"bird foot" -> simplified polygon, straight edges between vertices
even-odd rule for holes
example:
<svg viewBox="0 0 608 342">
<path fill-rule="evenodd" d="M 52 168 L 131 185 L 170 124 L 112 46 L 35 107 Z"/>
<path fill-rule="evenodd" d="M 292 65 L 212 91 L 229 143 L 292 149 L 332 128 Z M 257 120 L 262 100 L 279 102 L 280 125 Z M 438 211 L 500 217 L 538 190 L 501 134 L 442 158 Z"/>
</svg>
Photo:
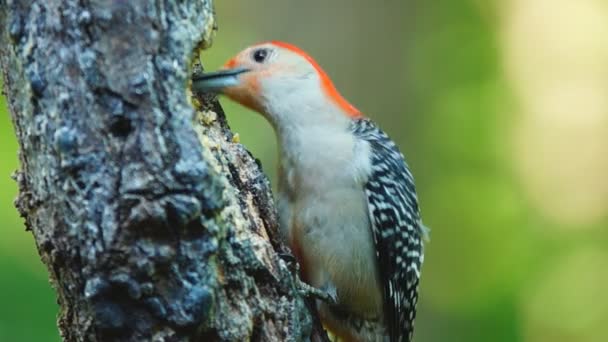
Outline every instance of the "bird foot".
<svg viewBox="0 0 608 342">
<path fill-rule="evenodd" d="M 300 280 L 299 277 L 296 277 L 296 287 L 300 295 L 308 297 L 314 297 L 323 301 L 330 305 L 335 305 L 338 303 L 338 299 L 335 287 L 319 289 L 312 286 Z"/>
<path fill-rule="evenodd" d="M 300 295 L 308 297 L 314 297 L 323 301 L 330 305 L 336 305 L 338 302 L 337 290 L 333 285 L 327 284 L 320 289 L 312 286 L 302 281 L 299 276 L 299 265 L 297 262 L 295 265 L 295 272 L 294 277 L 297 289 Z"/>
</svg>

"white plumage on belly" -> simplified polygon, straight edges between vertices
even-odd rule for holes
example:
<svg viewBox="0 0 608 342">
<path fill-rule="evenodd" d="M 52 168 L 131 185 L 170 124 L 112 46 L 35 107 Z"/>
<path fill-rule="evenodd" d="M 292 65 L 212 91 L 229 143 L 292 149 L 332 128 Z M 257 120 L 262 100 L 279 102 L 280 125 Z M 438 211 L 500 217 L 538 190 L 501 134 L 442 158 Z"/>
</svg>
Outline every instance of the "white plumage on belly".
<svg viewBox="0 0 608 342">
<path fill-rule="evenodd" d="M 278 201 L 281 226 L 288 241 L 301 251 L 308 282 L 315 287 L 329 290 L 335 288 L 339 303 L 354 312 L 367 316 L 371 313 L 376 316 L 382 313 L 382 293 L 379 285 L 373 237 L 371 232 L 364 186 L 370 171 L 369 147 L 365 141 L 357 141 L 345 125 L 343 133 L 336 134 L 336 128 L 319 127 L 306 129 L 306 137 L 298 130 L 289 130 L 289 135 L 281 134 L 280 180 Z"/>
</svg>

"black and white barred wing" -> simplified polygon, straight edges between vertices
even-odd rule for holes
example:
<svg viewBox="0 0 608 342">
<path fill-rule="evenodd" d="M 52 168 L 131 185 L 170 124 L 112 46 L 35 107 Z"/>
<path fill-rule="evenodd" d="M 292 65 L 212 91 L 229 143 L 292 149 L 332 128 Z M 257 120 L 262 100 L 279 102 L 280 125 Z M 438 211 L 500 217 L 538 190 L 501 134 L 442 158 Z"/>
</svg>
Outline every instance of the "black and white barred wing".
<svg viewBox="0 0 608 342">
<path fill-rule="evenodd" d="M 353 129 L 355 134 L 369 143 L 372 150 L 372 173 L 365 186 L 372 230 L 375 243 L 381 281 L 384 287 L 384 306 L 386 323 L 391 342 L 410 341 L 413 334 L 413 324 L 416 313 L 416 307 L 420 270 L 423 259 L 423 248 L 421 239 L 425 229 L 421 222 L 413 177 L 400 151 L 391 139 L 369 120 L 355 120 Z"/>
</svg>

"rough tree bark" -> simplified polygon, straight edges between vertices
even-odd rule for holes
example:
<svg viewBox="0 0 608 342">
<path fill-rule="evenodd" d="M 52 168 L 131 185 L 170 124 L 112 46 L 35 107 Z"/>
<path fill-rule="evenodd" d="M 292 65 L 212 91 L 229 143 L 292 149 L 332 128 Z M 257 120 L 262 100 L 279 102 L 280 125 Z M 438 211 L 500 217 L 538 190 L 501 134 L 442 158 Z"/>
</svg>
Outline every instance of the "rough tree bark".
<svg viewBox="0 0 608 342">
<path fill-rule="evenodd" d="M 191 100 L 187 88 L 197 48 L 208 45 L 215 25 L 211 0 L 120 1 L 116 0 L 0 0 L 0 61 L 4 78 L 4 87 L 20 148 L 21 170 L 15 174 L 21 190 L 16 204 L 32 234 L 58 296 L 60 333 L 65 341 L 98 341 L 187 340 L 214 341 L 326 339 L 295 287 L 290 268 L 276 253 L 285 251 L 276 237 L 276 222 L 269 184 L 253 157 L 233 139 L 218 105 L 205 99 Z"/>
</svg>

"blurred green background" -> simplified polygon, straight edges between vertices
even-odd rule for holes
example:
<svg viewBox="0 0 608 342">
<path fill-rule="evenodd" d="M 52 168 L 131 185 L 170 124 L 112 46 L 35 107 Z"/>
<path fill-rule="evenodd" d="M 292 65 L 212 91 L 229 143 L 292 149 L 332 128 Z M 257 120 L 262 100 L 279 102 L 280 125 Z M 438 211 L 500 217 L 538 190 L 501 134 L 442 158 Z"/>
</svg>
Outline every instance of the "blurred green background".
<svg viewBox="0 0 608 342">
<path fill-rule="evenodd" d="M 432 230 L 423 275 L 415 341 L 461 341 L 608 342 L 608 58 L 608 6 L 604 0 L 404 0 L 264 1 L 235 0 L 216 3 L 219 28 L 213 47 L 201 56 L 208 69 L 216 69 L 234 53 L 255 42 L 276 39 L 293 42 L 312 54 L 334 80 L 344 96 L 383 127 L 399 143 L 416 176 L 423 217 Z M 57 308 L 44 266 L 40 262 L 32 240 L 12 204 L 17 185 L 8 176 L 18 167 L 17 146 L 4 99 L 0 99 L 0 221 L 5 227 L 0 243 L 0 341 L 53 341 L 59 339 L 55 323 Z M 232 128 L 263 165 L 271 179 L 275 179 L 276 147 L 270 126 L 258 115 L 223 99 Z"/>
</svg>

